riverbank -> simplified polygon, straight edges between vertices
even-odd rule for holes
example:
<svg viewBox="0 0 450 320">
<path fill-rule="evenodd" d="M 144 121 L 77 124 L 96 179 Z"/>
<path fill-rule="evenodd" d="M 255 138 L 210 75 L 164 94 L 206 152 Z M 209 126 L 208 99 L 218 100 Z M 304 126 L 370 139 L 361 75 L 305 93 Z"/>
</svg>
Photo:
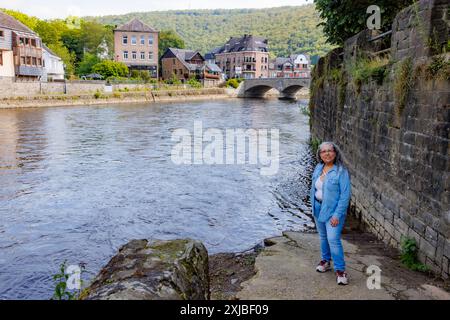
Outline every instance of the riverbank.
<svg viewBox="0 0 450 320">
<path fill-rule="evenodd" d="M 317 233 L 283 232 L 282 236 L 271 238 L 265 240 L 266 247 L 257 252 L 222 257 L 215 255 L 210 258 L 211 294 L 211 299 L 238 299 L 242 300 L 267 299 L 280 299 L 311 300 L 322 299 L 339 300 L 343 299 L 356 300 L 450 300 L 450 283 L 429 273 L 425 273 L 409 270 L 400 263 L 400 251 L 387 246 L 373 235 L 356 227 L 354 222 L 349 221 L 343 234 L 343 243 L 350 282 L 348 286 L 337 286 L 333 272 L 322 274 L 316 272 L 315 267 L 320 257 L 320 245 Z M 381 270 L 381 285 L 379 289 L 368 289 L 367 284 L 370 276 L 367 272 L 368 266 L 378 266 Z"/>
<path fill-rule="evenodd" d="M 235 90 L 223 88 L 204 88 L 202 89 L 195 89 L 144 91 L 116 92 L 106 94 L 98 92 L 96 93 L 68 95 L 59 94 L 55 95 L 39 95 L 26 97 L 24 96 L 4 98 L 0 100 L 0 109 L 19 108 L 44 107 L 65 106 L 96 105 L 101 105 L 106 103 L 111 104 L 151 103 L 179 101 L 194 101 L 207 99 L 212 100 L 236 98 Z"/>
<path fill-rule="evenodd" d="M 0 109 L 27 108 L 45 107 L 94 105 L 113 104 L 153 103 L 162 102 L 190 101 L 232 99 L 237 97 L 237 90 L 228 88 L 203 88 L 199 89 L 164 90 L 150 91 L 146 90 L 138 91 L 120 91 L 106 94 L 98 92 L 94 93 L 78 94 L 59 94 L 47 95 L 19 96 L 0 98 Z M 272 91 L 266 94 L 265 99 L 278 99 L 278 92 Z M 309 99 L 309 95 L 304 90 L 295 97 L 298 99 Z"/>
</svg>

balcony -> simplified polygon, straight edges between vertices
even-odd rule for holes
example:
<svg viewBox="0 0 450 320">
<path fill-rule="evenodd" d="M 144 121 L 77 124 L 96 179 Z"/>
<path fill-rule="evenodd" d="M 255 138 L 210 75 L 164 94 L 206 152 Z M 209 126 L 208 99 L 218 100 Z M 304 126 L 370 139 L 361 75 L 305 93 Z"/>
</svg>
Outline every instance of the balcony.
<svg viewBox="0 0 450 320">
<path fill-rule="evenodd" d="M 42 58 L 42 48 L 33 47 L 23 46 L 18 46 L 14 47 L 14 55 L 19 56 L 28 56 L 33 57 Z"/>
<path fill-rule="evenodd" d="M 36 77 L 44 75 L 43 74 L 43 68 L 41 67 L 33 66 L 19 65 L 21 66 L 16 66 L 16 75 L 19 76 L 36 76 Z"/>
</svg>

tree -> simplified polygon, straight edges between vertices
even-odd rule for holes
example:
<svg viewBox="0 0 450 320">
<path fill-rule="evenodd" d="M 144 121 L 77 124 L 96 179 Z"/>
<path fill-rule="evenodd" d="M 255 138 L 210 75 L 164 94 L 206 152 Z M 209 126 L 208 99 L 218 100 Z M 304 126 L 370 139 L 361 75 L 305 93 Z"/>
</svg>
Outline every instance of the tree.
<svg viewBox="0 0 450 320">
<path fill-rule="evenodd" d="M 36 17 L 29 16 L 18 11 L 5 9 L 0 9 L 0 10 L 9 15 L 13 17 L 25 25 L 29 28 L 33 30 L 35 30 L 36 24 L 38 23 L 39 19 Z"/>
<path fill-rule="evenodd" d="M 320 17 L 325 20 L 318 25 L 324 27 L 324 32 L 329 43 L 333 44 L 342 45 L 345 40 L 367 28 L 366 21 L 369 16 L 366 12 L 367 8 L 374 3 L 373 0 L 359 0 L 361 1 L 345 0 L 338 1 L 332 0 L 314 0 L 317 9 L 320 13 Z M 381 26 L 382 30 L 386 31 L 391 28 L 391 25 L 396 14 L 402 9 L 412 4 L 414 0 L 380 0 L 375 3 L 380 7 L 381 19 Z"/>
<path fill-rule="evenodd" d="M 92 67 L 92 71 L 101 75 L 105 78 L 112 77 L 123 77 L 127 76 L 129 72 L 128 68 L 124 63 L 107 60 L 101 62 L 96 64 Z"/>
<path fill-rule="evenodd" d="M 167 48 L 178 48 L 182 49 L 185 48 L 185 43 L 184 41 L 175 31 L 171 30 L 162 30 L 159 35 L 159 48 L 158 57 L 160 58 Z"/>
<path fill-rule="evenodd" d="M 88 52 L 96 54 L 98 49 L 100 45 L 107 36 L 111 29 L 106 28 L 101 24 L 95 21 L 87 21 L 81 20 L 81 26 L 80 30 L 84 48 Z M 112 39 L 111 37 L 108 39 Z"/>
<path fill-rule="evenodd" d="M 99 58 L 95 55 L 94 54 L 86 53 L 83 58 L 83 60 L 79 63 L 77 68 L 76 69 L 76 74 L 80 76 L 88 74 L 92 72 L 92 70 L 93 66 L 101 62 Z"/>
<path fill-rule="evenodd" d="M 42 40 L 47 46 L 53 44 L 57 44 L 61 39 L 62 35 L 68 28 L 64 21 L 60 20 L 55 20 L 49 21 L 39 20 L 36 24 L 34 31 L 38 33 Z"/>
<path fill-rule="evenodd" d="M 74 74 L 75 68 L 74 66 L 75 62 L 75 55 L 74 53 L 69 51 L 61 42 L 56 42 L 58 43 L 49 44 L 48 46 L 50 50 L 51 50 L 58 56 L 62 59 L 65 65 L 65 70 L 66 76 L 70 76 Z"/>
<path fill-rule="evenodd" d="M 65 31 L 61 36 L 61 40 L 65 47 L 67 47 L 70 52 L 74 53 L 76 58 L 76 62 L 80 62 L 83 58 L 84 52 L 83 42 L 84 43 L 80 29 L 77 29 L 73 28 L 75 29 L 70 29 Z"/>
</svg>

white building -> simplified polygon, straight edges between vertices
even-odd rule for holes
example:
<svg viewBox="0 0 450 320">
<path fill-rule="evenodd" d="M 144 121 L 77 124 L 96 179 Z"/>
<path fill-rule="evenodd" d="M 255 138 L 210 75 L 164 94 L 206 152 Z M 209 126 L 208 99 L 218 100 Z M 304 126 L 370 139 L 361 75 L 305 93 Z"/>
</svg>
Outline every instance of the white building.
<svg viewBox="0 0 450 320">
<path fill-rule="evenodd" d="M 64 80 L 64 74 L 65 76 L 64 68 L 64 64 L 61 58 L 54 53 L 47 47 L 43 45 L 44 72 L 41 80 L 45 82 L 49 81 L 60 80 Z"/>
</svg>

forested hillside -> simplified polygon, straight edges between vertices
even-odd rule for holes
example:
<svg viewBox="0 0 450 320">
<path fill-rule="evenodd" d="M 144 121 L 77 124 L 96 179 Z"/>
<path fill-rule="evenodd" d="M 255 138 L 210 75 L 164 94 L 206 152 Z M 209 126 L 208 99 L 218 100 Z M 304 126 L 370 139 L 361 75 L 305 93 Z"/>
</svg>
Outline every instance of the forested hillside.
<svg viewBox="0 0 450 320">
<path fill-rule="evenodd" d="M 131 13 L 123 15 L 96 17 L 89 17 L 85 19 L 95 19 L 104 24 L 117 25 L 123 24 L 135 17 L 140 19 L 151 26 L 160 30 L 175 30 L 185 42 L 187 48 L 199 50 L 204 54 L 213 48 L 222 45 L 232 36 L 238 36 L 246 33 L 261 36 L 268 38 L 272 56 L 285 56 L 289 54 L 303 52 L 322 55 L 329 51 L 332 47 L 327 43 L 321 28 L 316 25 L 320 22 L 319 14 L 315 11 L 314 4 L 301 6 L 260 9 L 233 9 L 167 11 Z"/>
</svg>

